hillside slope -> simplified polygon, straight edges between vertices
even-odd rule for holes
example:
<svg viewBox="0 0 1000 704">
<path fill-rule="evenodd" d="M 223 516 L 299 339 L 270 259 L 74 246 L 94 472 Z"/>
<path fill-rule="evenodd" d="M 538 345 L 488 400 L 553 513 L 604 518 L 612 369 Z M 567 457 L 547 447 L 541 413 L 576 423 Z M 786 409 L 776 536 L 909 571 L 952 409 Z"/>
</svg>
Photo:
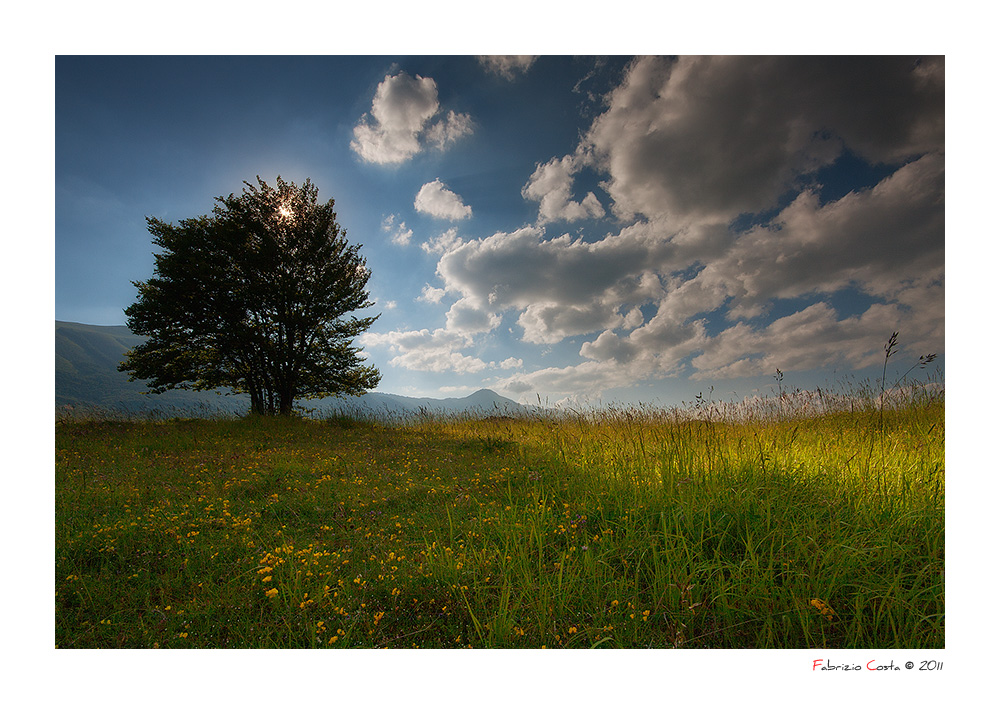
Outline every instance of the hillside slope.
<svg viewBox="0 0 1000 704">
<path fill-rule="evenodd" d="M 129 382 L 127 374 L 117 370 L 126 352 L 144 339 L 123 326 L 96 326 L 55 320 L 55 403 L 57 407 L 96 408 L 112 409 L 133 413 L 179 410 L 202 413 L 225 412 L 242 414 L 249 410 L 249 400 L 243 395 L 229 396 L 211 391 L 202 392 L 175 390 L 160 394 L 145 394 L 148 388 L 143 381 Z M 422 411 L 433 413 L 490 413 L 517 414 L 526 412 L 526 408 L 489 390 L 482 389 L 464 398 L 417 398 L 374 392 L 360 397 L 332 398 L 303 402 L 302 406 L 322 414 L 335 412 L 381 416 L 403 416 Z"/>
<path fill-rule="evenodd" d="M 129 382 L 127 374 L 117 370 L 127 351 L 141 342 L 143 338 L 134 334 L 125 326 L 96 326 L 69 322 L 55 321 L 55 403 L 57 407 L 95 407 L 132 412 L 147 412 L 152 410 L 189 409 L 204 405 L 215 411 L 240 412 L 246 404 L 234 397 L 227 397 L 213 392 L 171 391 L 161 394 L 144 394 L 149 389 L 143 381 Z"/>
</svg>

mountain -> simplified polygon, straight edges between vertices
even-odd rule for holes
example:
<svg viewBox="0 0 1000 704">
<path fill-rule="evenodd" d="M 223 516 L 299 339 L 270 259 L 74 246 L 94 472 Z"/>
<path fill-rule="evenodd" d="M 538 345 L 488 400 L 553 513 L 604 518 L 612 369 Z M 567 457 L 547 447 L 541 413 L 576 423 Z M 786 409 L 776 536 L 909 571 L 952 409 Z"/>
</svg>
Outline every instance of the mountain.
<svg viewBox="0 0 1000 704">
<path fill-rule="evenodd" d="M 466 397 L 438 399 L 425 397 L 415 398 L 377 392 L 368 393 L 363 396 L 301 402 L 304 407 L 314 407 L 321 413 L 336 411 L 358 415 L 378 415 L 401 416 L 424 412 L 432 414 L 464 414 L 468 413 L 481 414 L 518 415 L 528 413 L 528 408 L 487 389 L 481 389 Z"/>
<path fill-rule="evenodd" d="M 96 326 L 69 322 L 55 321 L 55 403 L 57 407 L 98 408 L 111 409 L 132 413 L 142 413 L 151 411 L 190 410 L 204 406 L 207 412 L 218 411 L 240 413 L 249 404 L 235 397 L 229 397 L 213 392 L 201 392 L 174 390 L 157 395 L 142 395 L 148 389 L 142 381 L 130 382 L 126 373 L 119 372 L 117 367 L 128 350 L 145 339 L 133 333 L 125 326 Z"/>
<path fill-rule="evenodd" d="M 101 326 L 55 321 L 55 403 L 57 407 L 112 409 L 128 413 L 183 412 L 204 415 L 220 412 L 242 414 L 249 410 L 249 399 L 241 395 L 228 396 L 217 392 L 173 390 L 160 394 L 142 394 L 148 389 L 142 381 L 130 382 L 126 373 L 116 370 L 127 351 L 144 340 L 124 326 Z M 375 392 L 360 397 L 328 398 L 301 402 L 302 406 L 320 415 L 343 413 L 351 415 L 400 417 L 423 412 L 434 414 L 492 414 L 517 415 L 529 412 L 527 408 L 488 389 L 482 389 L 464 398 L 418 398 Z"/>
</svg>

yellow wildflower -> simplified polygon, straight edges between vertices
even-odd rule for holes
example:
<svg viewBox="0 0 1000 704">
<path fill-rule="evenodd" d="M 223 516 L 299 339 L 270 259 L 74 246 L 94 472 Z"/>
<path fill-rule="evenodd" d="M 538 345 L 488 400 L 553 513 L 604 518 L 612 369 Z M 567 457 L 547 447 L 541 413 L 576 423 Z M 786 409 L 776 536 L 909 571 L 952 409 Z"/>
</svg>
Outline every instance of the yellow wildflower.
<svg viewBox="0 0 1000 704">
<path fill-rule="evenodd" d="M 826 603 L 819 599 L 812 599 L 809 603 L 821 613 L 821 615 L 832 621 L 835 615 L 836 615 L 833 609 Z"/>
<path fill-rule="evenodd" d="M 272 598 L 278 595 L 278 591 L 276 588 L 272 588 L 266 592 L 265 593 L 267 597 Z"/>
</svg>

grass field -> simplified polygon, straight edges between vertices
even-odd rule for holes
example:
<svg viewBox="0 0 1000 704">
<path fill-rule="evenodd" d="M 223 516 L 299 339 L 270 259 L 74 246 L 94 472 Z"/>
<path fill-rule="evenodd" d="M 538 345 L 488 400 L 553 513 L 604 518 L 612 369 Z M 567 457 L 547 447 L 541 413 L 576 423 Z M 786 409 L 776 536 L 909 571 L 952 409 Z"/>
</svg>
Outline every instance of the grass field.
<svg viewBox="0 0 1000 704">
<path fill-rule="evenodd" d="M 890 397 L 783 396 L 755 408 L 695 404 L 683 412 L 633 406 L 572 414 L 541 413 L 529 418 L 436 418 L 384 424 L 364 420 L 246 419 L 56 422 L 55 644 L 60 648 L 429 648 L 944 648 L 944 399 L 931 385 Z"/>
</svg>

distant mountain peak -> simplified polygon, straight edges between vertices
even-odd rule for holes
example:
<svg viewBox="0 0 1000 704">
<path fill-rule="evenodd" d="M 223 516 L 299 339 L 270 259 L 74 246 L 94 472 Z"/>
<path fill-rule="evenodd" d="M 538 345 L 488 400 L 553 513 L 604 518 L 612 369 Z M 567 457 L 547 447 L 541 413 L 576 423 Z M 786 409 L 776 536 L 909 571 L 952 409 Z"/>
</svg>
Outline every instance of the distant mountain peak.
<svg viewBox="0 0 1000 704">
<path fill-rule="evenodd" d="M 479 399 L 483 398 L 498 399 L 508 401 L 511 399 L 507 399 L 494 391 L 490 389 L 483 388 L 474 392 L 465 398 L 470 399 Z"/>
</svg>

